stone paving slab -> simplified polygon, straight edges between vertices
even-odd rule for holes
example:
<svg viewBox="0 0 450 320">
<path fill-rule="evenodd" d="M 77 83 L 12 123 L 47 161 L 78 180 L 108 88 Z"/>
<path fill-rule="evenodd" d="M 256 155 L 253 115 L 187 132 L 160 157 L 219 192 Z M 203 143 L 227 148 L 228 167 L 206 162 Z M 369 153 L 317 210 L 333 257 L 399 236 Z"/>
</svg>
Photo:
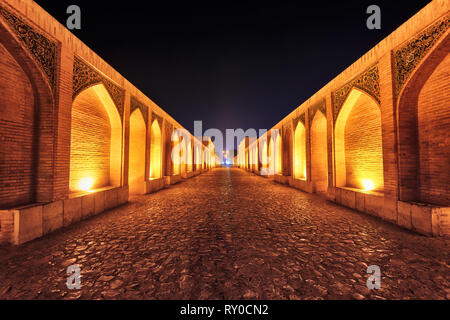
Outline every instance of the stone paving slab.
<svg viewBox="0 0 450 320">
<path fill-rule="evenodd" d="M 449 239 L 420 236 L 370 216 L 331 203 L 319 196 L 305 193 L 237 169 L 225 169 L 219 168 L 150 195 L 136 197 L 128 204 L 21 246 L 0 248 L 0 299 L 7 299 L 450 299 Z M 66 268 L 74 264 L 81 265 L 81 290 L 68 290 Z M 380 290 L 369 290 L 366 285 L 368 265 L 379 265 L 382 277 Z"/>
</svg>

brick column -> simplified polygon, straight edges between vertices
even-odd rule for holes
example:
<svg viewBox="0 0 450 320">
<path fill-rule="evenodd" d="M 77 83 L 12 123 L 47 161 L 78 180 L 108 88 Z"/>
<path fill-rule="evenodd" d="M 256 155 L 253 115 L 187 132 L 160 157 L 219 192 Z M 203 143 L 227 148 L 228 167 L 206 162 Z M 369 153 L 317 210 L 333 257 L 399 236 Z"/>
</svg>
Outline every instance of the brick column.
<svg viewBox="0 0 450 320">
<path fill-rule="evenodd" d="M 122 156 L 122 186 L 128 186 L 129 159 L 129 147 L 130 125 L 130 93 L 127 89 L 125 92 L 124 107 L 124 111 L 122 124 L 123 128 L 123 135 L 122 142 L 123 140 L 122 151 L 123 149 Z"/>
<path fill-rule="evenodd" d="M 394 113 L 395 107 L 395 103 L 393 91 L 392 64 L 392 58 L 390 54 L 385 54 L 379 61 L 380 91 L 381 101 L 380 105 L 381 111 L 382 137 L 383 159 L 384 183 L 384 190 L 385 196 L 397 199 L 398 197 L 398 172 L 397 153 L 396 146 L 397 142 L 396 129 L 396 123 Z"/>
<path fill-rule="evenodd" d="M 63 43 L 60 49 L 60 59 L 58 74 L 58 87 L 56 92 L 55 138 L 55 159 L 53 185 L 53 194 L 52 199 L 47 199 L 54 201 L 67 198 L 69 194 L 70 161 L 71 125 L 71 120 L 73 85 L 73 66 L 74 56 L 72 51 Z"/>
<path fill-rule="evenodd" d="M 327 146 L 328 178 L 328 188 L 336 186 L 335 179 L 335 172 L 334 149 L 334 126 L 332 102 L 332 96 L 330 91 L 325 97 L 326 110 L 327 126 Z"/>
<path fill-rule="evenodd" d="M 308 108 L 305 112 L 305 138 L 306 158 L 306 169 L 307 173 L 306 180 L 307 182 L 311 183 L 312 179 L 311 178 L 311 139 L 310 135 L 311 131 L 310 129 L 309 110 Z"/>
</svg>

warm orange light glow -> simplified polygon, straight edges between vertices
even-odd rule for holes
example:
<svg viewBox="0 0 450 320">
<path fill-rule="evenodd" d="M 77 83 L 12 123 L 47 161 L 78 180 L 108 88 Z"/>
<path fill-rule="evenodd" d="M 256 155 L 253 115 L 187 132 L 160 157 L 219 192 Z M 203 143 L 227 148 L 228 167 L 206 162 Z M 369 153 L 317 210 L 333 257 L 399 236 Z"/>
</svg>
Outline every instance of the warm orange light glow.
<svg viewBox="0 0 450 320">
<path fill-rule="evenodd" d="M 362 182 L 364 190 L 366 191 L 370 191 L 375 189 L 375 187 L 373 181 L 369 179 L 364 179 Z"/>
<path fill-rule="evenodd" d="M 305 128 L 303 124 L 299 121 L 296 128 L 294 135 L 295 139 L 294 140 L 294 179 L 301 179 L 306 180 L 306 143 Z"/>
<path fill-rule="evenodd" d="M 93 187 L 94 182 L 93 178 L 89 177 L 85 178 L 84 178 L 79 181 L 79 189 L 83 191 L 87 191 Z"/>
<path fill-rule="evenodd" d="M 162 145 L 161 130 L 159 125 L 158 120 L 154 120 L 151 129 L 151 138 L 150 161 L 150 179 L 156 179 L 161 178 L 162 172 Z"/>
</svg>

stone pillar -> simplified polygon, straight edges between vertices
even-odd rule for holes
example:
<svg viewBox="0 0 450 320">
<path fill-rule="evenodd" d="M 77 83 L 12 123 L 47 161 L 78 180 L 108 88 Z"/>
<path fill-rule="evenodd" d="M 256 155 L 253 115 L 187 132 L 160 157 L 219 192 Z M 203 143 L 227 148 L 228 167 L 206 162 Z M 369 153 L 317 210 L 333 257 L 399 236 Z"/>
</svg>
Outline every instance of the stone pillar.
<svg viewBox="0 0 450 320">
<path fill-rule="evenodd" d="M 330 91 L 325 96 L 326 111 L 327 127 L 327 151 L 328 173 L 328 189 L 335 187 L 336 183 L 335 182 L 334 149 L 334 120 L 332 105 L 332 96 Z"/>
<path fill-rule="evenodd" d="M 384 190 L 385 196 L 392 198 L 398 198 L 398 169 L 396 143 L 397 138 L 396 133 L 396 123 L 394 114 L 395 106 L 395 98 L 393 92 L 394 88 L 393 81 L 392 58 L 390 54 L 386 54 L 379 60 L 380 92 L 380 99 L 382 134 L 383 160 L 384 182 Z"/>
<path fill-rule="evenodd" d="M 305 138 L 306 158 L 306 180 L 310 185 L 312 180 L 311 177 L 311 137 L 310 132 L 311 134 L 310 125 L 310 119 L 309 114 L 310 110 L 308 108 L 305 112 Z"/>
<path fill-rule="evenodd" d="M 53 195 L 51 200 L 55 201 L 67 198 L 69 194 L 70 158 L 71 128 L 71 120 L 73 85 L 73 70 L 74 56 L 72 51 L 66 44 L 62 43 L 60 49 L 60 59 L 59 67 L 58 86 L 55 99 L 56 104 L 55 147 L 55 158 L 53 182 Z"/>
<path fill-rule="evenodd" d="M 122 181 L 121 186 L 128 186 L 129 159 L 129 147 L 130 125 L 130 98 L 131 100 L 130 92 L 126 89 L 124 100 L 124 108 L 122 125 L 123 129 L 122 144 Z"/>
<path fill-rule="evenodd" d="M 146 141 L 145 162 L 145 173 L 144 178 L 145 176 L 145 181 L 149 181 L 150 179 L 150 168 L 151 162 L 150 164 L 151 157 L 151 153 L 150 155 L 151 149 L 151 134 L 152 116 L 152 112 L 151 108 L 147 107 L 147 120 L 148 118 L 146 125 Z"/>
</svg>

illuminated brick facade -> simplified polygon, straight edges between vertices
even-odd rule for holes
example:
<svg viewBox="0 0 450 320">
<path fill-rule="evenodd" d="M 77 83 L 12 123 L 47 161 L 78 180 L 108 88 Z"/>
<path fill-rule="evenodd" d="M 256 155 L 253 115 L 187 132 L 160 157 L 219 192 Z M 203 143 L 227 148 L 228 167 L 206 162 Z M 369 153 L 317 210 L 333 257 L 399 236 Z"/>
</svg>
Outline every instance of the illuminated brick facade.
<svg viewBox="0 0 450 320">
<path fill-rule="evenodd" d="M 325 192 L 328 199 L 348 207 L 376 216 L 393 223 L 426 235 L 446 236 L 450 234 L 450 68 L 449 60 L 450 38 L 449 32 L 450 18 L 448 1 L 438 0 L 432 2 L 320 90 L 271 129 L 282 132 L 282 158 L 278 160 L 281 164 L 283 174 L 274 174 L 274 180 L 308 192 Z M 241 168 L 249 168 L 243 161 L 258 148 L 259 141 L 245 147 L 241 146 L 236 160 Z M 254 172 L 263 174 L 261 160 L 257 160 Z M 324 120 L 320 118 L 319 113 L 325 114 Z M 271 156 L 263 153 L 261 157 Z M 264 142 L 265 136 L 259 139 Z"/>
<path fill-rule="evenodd" d="M 214 148 L 211 141 L 204 144 L 189 134 L 177 142 L 185 145 L 175 171 L 171 157 L 173 144 L 171 138 L 173 132 L 183 127 L 129 82 L 40 7 L 31 1 L 7 0 L 0 2 L 0 86 L 2 93 L 0 97 L 0 243 L 10 243 L 19 244 L 36 238 L 90 216 L 115 207 L 128 201 L 129 193 L 147 193 L 157 191 L 165 186 L 200 173 L 215 166 Z M 200 159 L 205 159 L 194 169 L 192 161 L 195 146 Z"/>
</svg>

